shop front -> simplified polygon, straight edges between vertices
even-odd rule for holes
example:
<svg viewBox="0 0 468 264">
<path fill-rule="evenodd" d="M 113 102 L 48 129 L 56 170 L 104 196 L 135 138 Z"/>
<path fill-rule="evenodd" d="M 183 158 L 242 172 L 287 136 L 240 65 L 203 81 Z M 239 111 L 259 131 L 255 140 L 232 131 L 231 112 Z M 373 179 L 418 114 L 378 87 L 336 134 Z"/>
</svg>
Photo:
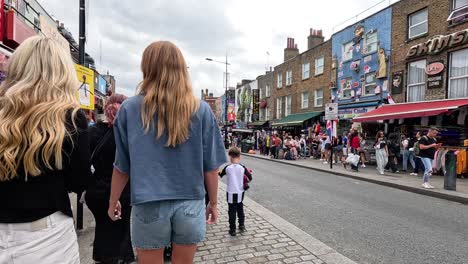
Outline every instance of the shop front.
<svg viewBox="0 0 468 264">
<path fill-rule="evenodd" d="M 286 132 L 291 134 L 295 136 L 302 134 L 303 130 L 313 126 L 314 123 L 319 120 L 322 115 L 323 117 L 323 112 L 310 112 L 294 114 L 289 115 L 281 119 L 274 121 L 271 127 L 278 132 Z"/>
<path fill-rule="evenodd" d="M 377 124 L 362 124 L 359 122 L 354 122 L 353 119 L 376 109 L 379 104 L 379 101 L 372 101 L 370 102 L 364 102 L 360 103 L 339 105 L 338 110 L 338 116 L 339 120 L 337 130 L 339 135 L 340 134 L 345 131 L 347 131 L 352 127 L 361 132 L 365 132 L 369 135 L 372 134 L 378 130 L 380 126 Z"/>
</svg>

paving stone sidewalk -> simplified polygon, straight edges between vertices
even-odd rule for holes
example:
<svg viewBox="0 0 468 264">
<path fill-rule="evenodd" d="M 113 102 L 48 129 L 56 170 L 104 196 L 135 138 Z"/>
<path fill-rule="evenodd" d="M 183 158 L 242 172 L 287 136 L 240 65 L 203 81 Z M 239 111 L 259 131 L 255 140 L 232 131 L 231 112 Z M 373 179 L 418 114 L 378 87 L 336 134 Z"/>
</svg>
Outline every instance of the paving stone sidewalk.
<svg viewBox="0 0 468 264">
<path fill-rule="evenodd" d="M 319 264 L 325 263 L 330 264 L 355 264 L 355 263 L 293 225 L 247 197 L 245 201 L 246 227 L 248 232 L 232 237 L 228 234 L 228 217 L 225 193 L 225 185 L 220 182 L 219 197 L 219 220 L 217 224 L 207 226 L 207 233 L 206 240 L 200 244 L 195 259 L 195 263 L 210 264 L 228 263 L 233 264 L 248 264 L 261 263 L 274 264 L 286 263 Z M 79 238 L 81 260 L 82 264 L 92 264 L 92 243 L 94 236 L 94 222 L 90 213 L 85 206 L 85 227 L 83 231 L 79 231 Z"/>
</svg>

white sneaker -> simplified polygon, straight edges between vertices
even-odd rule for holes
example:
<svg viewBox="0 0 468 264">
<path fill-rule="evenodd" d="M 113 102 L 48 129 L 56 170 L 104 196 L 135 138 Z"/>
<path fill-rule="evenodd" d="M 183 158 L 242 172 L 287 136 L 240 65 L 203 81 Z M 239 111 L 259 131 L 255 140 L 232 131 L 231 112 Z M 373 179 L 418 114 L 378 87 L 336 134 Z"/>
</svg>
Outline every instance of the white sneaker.
<svg viewBox="0 0 468 264">
<path fill-rule="evenodd" d="M 429 189 L 433 189 L 436 188 L 428 183 L 427 184 L 427 185 Z"/>
<path fill-rule="evenodd" d="M 417 176 L 419 174 L 415 173 L 410 173 L 410 176 Z"/>
<path fill-rule="evenodd" d="M 328 164 L 328 162 L 326 161 L 324 161 L 323 164 Z"/>
<path fill-rule="evenodd" d="M 320 159 L 320 161 L 323 161 L 325 159 Z"/>
<path fill-rule="evenodd" d="M 362 163 L 361 168 L 366 168 L 365 164 L 363 164 Z"/>
<path fill-rule="evenodd" d="M 386 174 L 383 172 L 385 171 L 383 171 L 378 172 L 382 175 Z"/>
<path fill-rule="evenodd" d="M 434 189 L 434 187 L 430 185 L 430 184 L 426 182 L 427 183 L 423 183 L 422 186 L 423 188 L 430 189 Z"/>
</svg>

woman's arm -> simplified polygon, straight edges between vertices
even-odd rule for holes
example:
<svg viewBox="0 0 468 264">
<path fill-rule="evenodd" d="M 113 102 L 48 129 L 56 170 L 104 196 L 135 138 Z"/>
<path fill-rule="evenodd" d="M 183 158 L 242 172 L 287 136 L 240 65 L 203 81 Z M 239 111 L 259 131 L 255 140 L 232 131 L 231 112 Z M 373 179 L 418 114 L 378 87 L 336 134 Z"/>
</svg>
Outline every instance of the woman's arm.
<svg viewBox="0 0 468 264">
<path fill-rule="evenodd" d="M 209 197 L 209 205 L 207 208 L 206 215 L 206 219 L 208 223 L 209 224 L 213 224 L 217 222 L 218 216 L 218 211 L 217 207 L 218 201 L 217 199 L 218 195 L 218 171 L 216 170 L 211 170 L 213 171 L 205 172 L 204 175 L 204 179 L 205 187 Z"/>
<path fill-rule="evenodd" d="M 110 196 L 108 214 L 111 219 L 115 221 L 121 218 L 121 206 L 119 200 L 123 190 L 128 182 L 129 178 L 129 175 L 125 173 L 121 172 L 117 169 L 114 168 L 112 177 L 111 188 L 111 192 Z"/>
</svg>

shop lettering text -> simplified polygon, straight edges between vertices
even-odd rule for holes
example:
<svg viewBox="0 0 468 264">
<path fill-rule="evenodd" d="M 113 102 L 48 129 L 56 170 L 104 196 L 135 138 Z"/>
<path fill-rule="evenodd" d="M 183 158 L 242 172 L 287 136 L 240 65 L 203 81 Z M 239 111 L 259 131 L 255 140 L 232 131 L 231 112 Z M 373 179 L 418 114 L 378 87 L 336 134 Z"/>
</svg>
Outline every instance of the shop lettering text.
<svg viewBox="0 0 468 264">
<path fill-rule="evenodd" d="M 429 55 L 434 55 L 440 53 L 446 49 L 461 45 L 462 45 L 468 42 L 468 29 L 464 29 L 466 30 L 459 31 L 449 35 L 441 36 L 436 36 L 424 43 L 419 44 L 411 47 L 407 54 L 407 59 L 409 59 L 420 56 Z"/>
</svg>

